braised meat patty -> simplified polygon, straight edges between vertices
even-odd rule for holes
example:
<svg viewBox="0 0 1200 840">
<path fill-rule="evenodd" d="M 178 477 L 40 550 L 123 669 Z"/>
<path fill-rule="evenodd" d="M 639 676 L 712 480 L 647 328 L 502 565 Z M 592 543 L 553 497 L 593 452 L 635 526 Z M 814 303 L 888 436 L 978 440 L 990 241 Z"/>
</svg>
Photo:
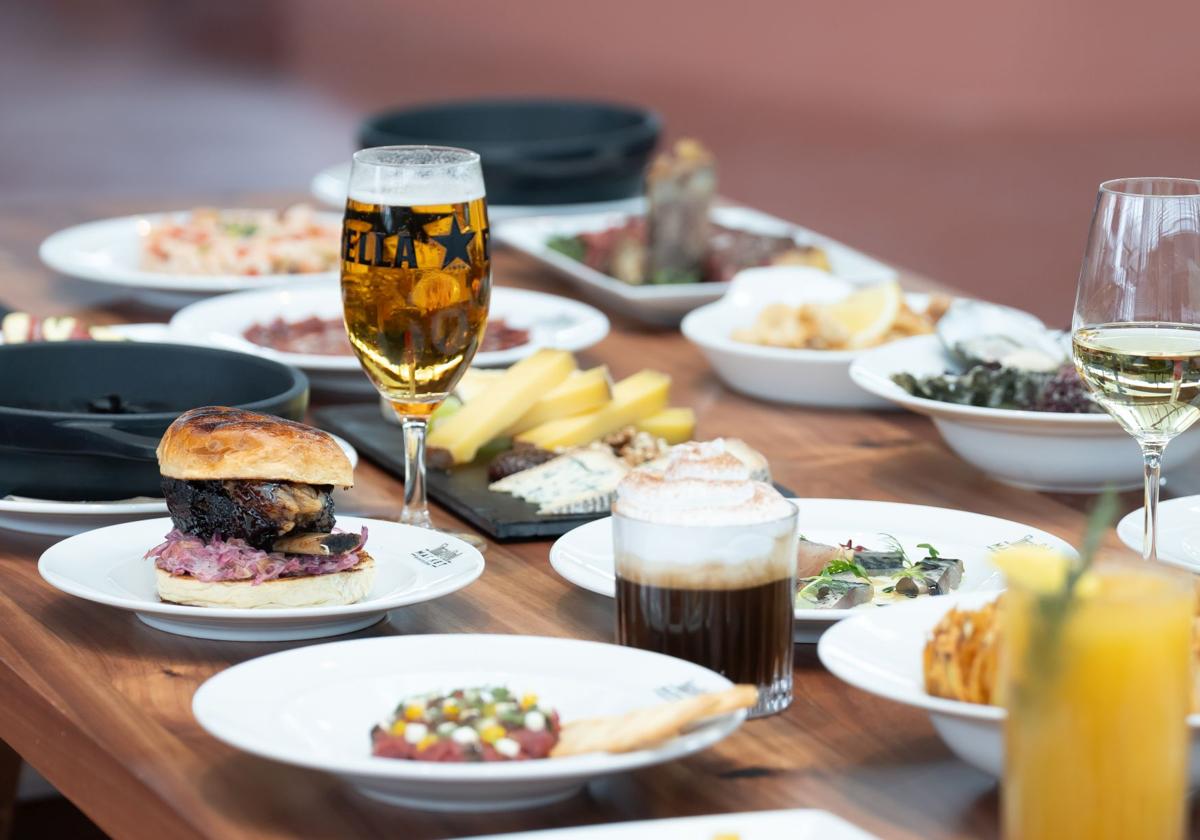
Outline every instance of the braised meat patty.
<svg viewBox="0 0 1200 840">
<path fill-rule="evenodd" d="M 293 532 L 330 532 L 335 524 L 331 485 L 312 485 L 282 481 L 220 480 L 183 480 L 163 476 L 162 488 L 175 528 L 209 541 L 216 534 L 227 540 L 239 538 L 256 548 L 268 550 L 277 538 Z"/>
</svg>

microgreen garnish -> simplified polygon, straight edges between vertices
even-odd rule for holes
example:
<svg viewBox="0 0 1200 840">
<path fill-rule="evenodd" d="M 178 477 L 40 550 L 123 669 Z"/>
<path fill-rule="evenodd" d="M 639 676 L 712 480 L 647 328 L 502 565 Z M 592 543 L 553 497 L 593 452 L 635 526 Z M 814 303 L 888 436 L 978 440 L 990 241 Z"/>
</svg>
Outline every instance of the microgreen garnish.
<svg viewBox="0 0 1200 840">
<path fill-rule="evenodd" d="M 903 546 L 896 537 L 886 533 L 880 532 L 880 535 L 891 551 L 900 555 L 902 562 L 906 567 L 911 565 L 911 561 L 906 551 Z"/>
<path fill-rule="evenodd" d="M 869 580 L 869 577 L 861 564 L 852 558 L 840 557 L 828 563 L 822 570 L 819 577 L 826 578 L 830 578 L 838 574 L 845 573 L 849 573 L 864 580 Z"/>
<path fill-rule="evenodd" d="M 935 547 L 928 543 L 919 543 L 916 547 L 925 549 L 927 553 L 927 557 L 930 559 L 936 559 L 939 557 L 940 553 Z"/>
</svg>

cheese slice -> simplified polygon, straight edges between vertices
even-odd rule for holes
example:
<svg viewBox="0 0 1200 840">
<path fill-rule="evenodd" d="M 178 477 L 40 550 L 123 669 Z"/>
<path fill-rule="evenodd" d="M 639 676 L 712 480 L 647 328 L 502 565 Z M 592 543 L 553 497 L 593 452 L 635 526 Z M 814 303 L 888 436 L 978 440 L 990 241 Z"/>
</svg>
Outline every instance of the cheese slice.
<svg viewBox="0 0 1200 840">
<path fill-rule="evenodd" d="M 588 444 L 624 427 L 657 413 L 666 407 L 671 379 L 667 374 L 651 370 L 644 370 L 617 383 L 613 388 L 613 399 L 595 411 L 580 415 L 548 422 L 519 434 L 516 439 L 547 449 L 555 450 Z"/>
<path fill-rule="evenodd" d="M 465 372 L 455 387 L 454 394 L 463 404 L 469 402 L 483 393 L 500 378 L 504 375 L 504 370 L 477 368 L 471 367 Z"/>
<path fill-rule="evenodd" d="M 612 383 L 606 365 L 584 371 L 574 373 L 532 405 L 529 409 L 506 434 L 512 436 L 550 421 L 579 415 L 600 408 L 612 399 Z"/>
<path fill-rule="evenodd" d="M 669 407 L 634 424 L 639 431 L 643 431 L 662 439 L 673 445 L 691 440 L 695 431 L 696 420 L 694 411 L 689 407 Z"/>
<path fill-rule="evenodd" d="M 468 463 L 474 459 L 480 447 L 506 430 L 540 397 L 566 379 L 575 367 L 573 356 L 566 351 L 543 349 L 511 366 L 480 394 L 464 404 L 462 408 L 439 424 L 429 433 L 428 446 L 447 449 L 456 464 Z"/>
<path fill-rule="evenodd" d="M 539 506 L 538 514 L 602 513 L 610 510 L 617 486 L 630 467 L 606 447 L 598 446 L 570 452 L 538 466 L 513 474 L 489 485 L 489 490 L 507 493 Z"/>
</svg>

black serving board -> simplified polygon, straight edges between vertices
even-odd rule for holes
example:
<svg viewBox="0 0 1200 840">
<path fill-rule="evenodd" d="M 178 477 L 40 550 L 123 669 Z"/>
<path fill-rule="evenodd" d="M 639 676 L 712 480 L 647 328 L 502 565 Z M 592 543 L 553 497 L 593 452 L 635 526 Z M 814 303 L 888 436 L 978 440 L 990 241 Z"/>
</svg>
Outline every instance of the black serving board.
<svg viewBox="0 0 1200 840">
<path fill-rule="evenodd" d="M 582 524 L 609 515 L 605 512 L 588 514 L 538 515 L 536 506 L 508 494 L 488 490 L 487 461 L 445 471 L 430 468 L 427 475 L 427 490 L 432 499 L 491 538 L 501 541 L 557 537 Z M 404 476 L 403 435 L 401 428 L 383 419 L 378 402 L 323 408 L 312 413 L 315 424 L 348 440 L 366 457 L 402 481 Z"/>
<path fill-rule="evenodd" d="M 539 515 L 536 506 L 508 494 L 489 491 L 486 458 L 478 462 L 448 471 L 429 468 L 427 476 L 427 490 L 432 499 L 485 534 L 498 541 L 526 540 L 560 536 L 578 526 L 609 515 L 606 511 L 587 514 Z M 383 419 L 378 403 L 324 407 L 312 413 L 315 424 L 346 439 L 365 456 L 400 480 L 404 478 L 402 428 Z M 795 493 L 776 483 L 776 487 L 784 496 L 793 497 Z"/>
</svg>

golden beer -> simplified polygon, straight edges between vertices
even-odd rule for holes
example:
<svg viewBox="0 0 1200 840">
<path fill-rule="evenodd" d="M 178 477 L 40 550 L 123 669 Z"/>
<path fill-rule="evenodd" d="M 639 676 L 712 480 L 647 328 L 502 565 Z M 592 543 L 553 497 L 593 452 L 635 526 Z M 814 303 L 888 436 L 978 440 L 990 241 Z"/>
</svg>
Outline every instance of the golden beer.
<svg viewBox="0 0 1200 840">
<path fill-rule="evenodd" d="M 449 395 L 473 358 L 485 329 L 490 293 L 490 267 L 486 202 L 482 196 L 465 202 L 405 206 L 371 203 L 353 198 L 347 201 L 341 247 L 341 280 L 345 323 L 350 342 L 367 376 L 402 416 L 427 416 Z"/>
</svg>

